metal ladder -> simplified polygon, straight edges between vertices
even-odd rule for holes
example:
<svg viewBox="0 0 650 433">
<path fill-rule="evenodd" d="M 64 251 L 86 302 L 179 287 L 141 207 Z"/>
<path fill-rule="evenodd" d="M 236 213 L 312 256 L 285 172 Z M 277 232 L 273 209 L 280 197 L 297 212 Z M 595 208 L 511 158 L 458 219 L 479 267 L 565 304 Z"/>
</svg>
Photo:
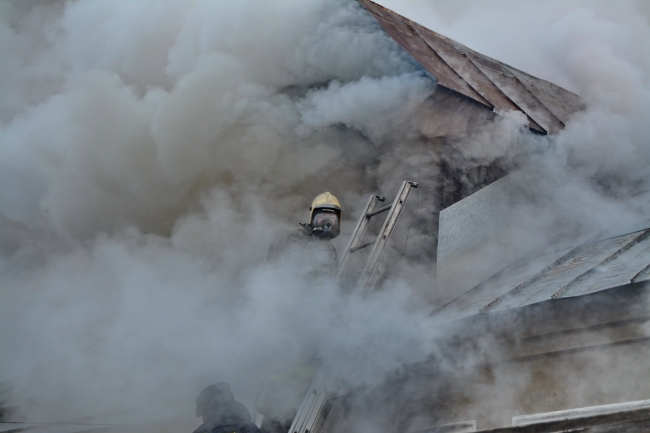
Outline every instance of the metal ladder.
<svg viewBox="0 0 650 433">
<path fill-rule="evenodd" d="M 411 190 L 418 187 L 417 182 L 404 181 L 401 186 L 392 204 L 377 208 L 378 203 L 385 201 L 384 197 L 374 195 L 370 197 L 358 221 L 342 257 L 338 273 L 339 279 L 344 275 L 348 267 L 352 253 L 374 244 L 365 267 L 359 278 L 356 287 L 364 296 L 372 292 L 383 274 L 384 268 L 378 261 L 396 224 Z M 290 428 L 289 433 L 319 433 L 324 425 L 331 408 L 329 396 L 334 377 L 333 370 L 328 362 L 324 361 L 317 372 Z M 362 240 L 368 228 L 371 218 L 388 210 L 388 214 L 375 241 L 362 244 Z"/>
</svg>

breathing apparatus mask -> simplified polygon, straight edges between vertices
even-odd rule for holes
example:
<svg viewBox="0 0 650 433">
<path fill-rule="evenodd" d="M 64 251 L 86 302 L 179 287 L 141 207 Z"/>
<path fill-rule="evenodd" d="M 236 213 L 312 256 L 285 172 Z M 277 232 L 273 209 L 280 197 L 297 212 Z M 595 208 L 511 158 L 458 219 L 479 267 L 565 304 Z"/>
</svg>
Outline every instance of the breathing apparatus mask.
<svg viewBox="0 0 650 433">
<path fill-rule="evenodd" d="M 340 233 L 340 224 L 338 212 L 332 209 L 319 209 L 313 216 L 311 224 L 312 235 L 327 239 L 335 239 Z"/>
</svg>

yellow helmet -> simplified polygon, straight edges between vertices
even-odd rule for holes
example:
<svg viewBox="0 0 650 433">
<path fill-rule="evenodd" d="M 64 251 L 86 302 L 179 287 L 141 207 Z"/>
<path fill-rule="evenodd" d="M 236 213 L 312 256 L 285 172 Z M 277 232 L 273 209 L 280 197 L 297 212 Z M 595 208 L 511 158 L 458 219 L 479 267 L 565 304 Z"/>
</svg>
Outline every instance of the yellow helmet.
<svg viewBox="0 0 650 433">
<path fill-rule="evenodd" d="M 342 213 L 340 203 L 336 197 L 329 192 L 325 192 L 315 197 L 311 205 L 310 210 L 310 224 L 313 219 L 314 215 L 318 209 L 333 209 L 338 215 L 340 220 Z"/>
</svg>

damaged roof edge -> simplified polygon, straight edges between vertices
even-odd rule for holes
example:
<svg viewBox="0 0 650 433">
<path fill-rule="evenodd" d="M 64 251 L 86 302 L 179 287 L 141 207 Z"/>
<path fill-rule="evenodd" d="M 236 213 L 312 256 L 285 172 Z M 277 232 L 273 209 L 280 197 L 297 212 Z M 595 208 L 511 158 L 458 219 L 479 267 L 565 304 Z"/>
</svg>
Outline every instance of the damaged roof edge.
<svg viewBox="0 0 650 433">
<path fill-rule="evenodd" d="M 476 101 L 497 113 L 513 110 L 522 112 L 528 117 L 528 127 L 538 132 L 554 134 L 562 130 L 572 115 L 585 109 L 585 105 L 579 96 L 555 84 L 530 75 L 522 71 L 477 52 L 455 41 L 428 29 L 370 0 L 358 0 L 361 5 L 375 18 L 383 29 L 427 71 L 437 79 L 438 85 L 459 93 Z"/>
</svg>

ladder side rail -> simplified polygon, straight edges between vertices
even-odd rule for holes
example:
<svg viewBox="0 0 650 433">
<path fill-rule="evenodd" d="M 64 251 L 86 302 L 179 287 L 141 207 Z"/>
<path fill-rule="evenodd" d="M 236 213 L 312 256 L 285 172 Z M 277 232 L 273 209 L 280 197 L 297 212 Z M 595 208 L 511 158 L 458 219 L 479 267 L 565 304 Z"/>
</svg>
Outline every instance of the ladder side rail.
<svg viewBox="0 0 650 433">
<path fill-rule="evenodd" d="M 310 387 L 307 394 L 303 400 L 293 421 L 289 430 L 289 433 L 302 431 L 305 429 L 309 415 L 317 406 L 317 400 L 316 402 L 314 391 L 322 388 L 321 379 L 317 374 Z"/>
<path fill-rule="evenodd" d="M 311 431 L 313 425 L 316 421 L 318 416 L 322 411 L 328 393 L 329 385 L 331 378 L 331 368 L 327 364 L 322 364 L 319 368 L 314 378 L 305 398 L 304 398 L 292 423 L 289 433 L 298 432 L 303 432 L 307 430 Z"/>
<path fill-rule="evenodd" d="M 315 404 L 309 413 L 302 431 L 306 431 L 318 433 L 314 430 L 316 426 L 324 424 L 325 419 L 329 413 L 328 412 L 328 407 L 327 403 L 330 393 L 330 389 L 333 378 L 331 367 L 327 366 L 327 370 L 324 379 L 320 388 L 315 396 L 314 401 Z M 295 432 L 299 433 L 300 429 Z"/>
<path fill-rule="evenodd" d="M 351 250 L 360 244 L 368 228 L 370 220 L 366 215 L 374 210 L 378 202 L 385 200 L 380 196 L 372 195 L 369 199 L 359 219 L 346 248 L 341 258 L 341 261 L 338 272 L 338 278 L 341 278 L 347 269 L 350 259 Z"/>
<path fill-rule="evenodd" d="M 393 204 L 379 233 L 376 241 L 371 252 L 366 266 L 359 280 L 358 287 L 364 295 L 370 292 L 373 288 L 370 283 L 379 259 L 398 220 L 407 199 L 412 189 L 417 187 L 417 183 L 414 182 L 404 181 L 401 186 L 399 191 L 393 202 Z"/>
<path fill-rule="evenodd" d="M 377 284 L 378 284 L 382 277 L 385 271 L 385 267 L 380 263 L 377 263 L 376 267 L 372 274 L 371 275 L 368 280 L 367 285 L 369 291 L 372 291 Z"/>
<path fill-rule="evenodd" d="M 328 371 L 328 366 L 322 362 L 318 368 L 306 395 L 305 399 L 302 401 L 304 402 L 303 407 L 299 408 L 296 420 L 299 418 L 299 415 L 305 415 L 310 409 L 311 402 L 317 394 L 323 387 L 325 383 Z"/>
</svg>

